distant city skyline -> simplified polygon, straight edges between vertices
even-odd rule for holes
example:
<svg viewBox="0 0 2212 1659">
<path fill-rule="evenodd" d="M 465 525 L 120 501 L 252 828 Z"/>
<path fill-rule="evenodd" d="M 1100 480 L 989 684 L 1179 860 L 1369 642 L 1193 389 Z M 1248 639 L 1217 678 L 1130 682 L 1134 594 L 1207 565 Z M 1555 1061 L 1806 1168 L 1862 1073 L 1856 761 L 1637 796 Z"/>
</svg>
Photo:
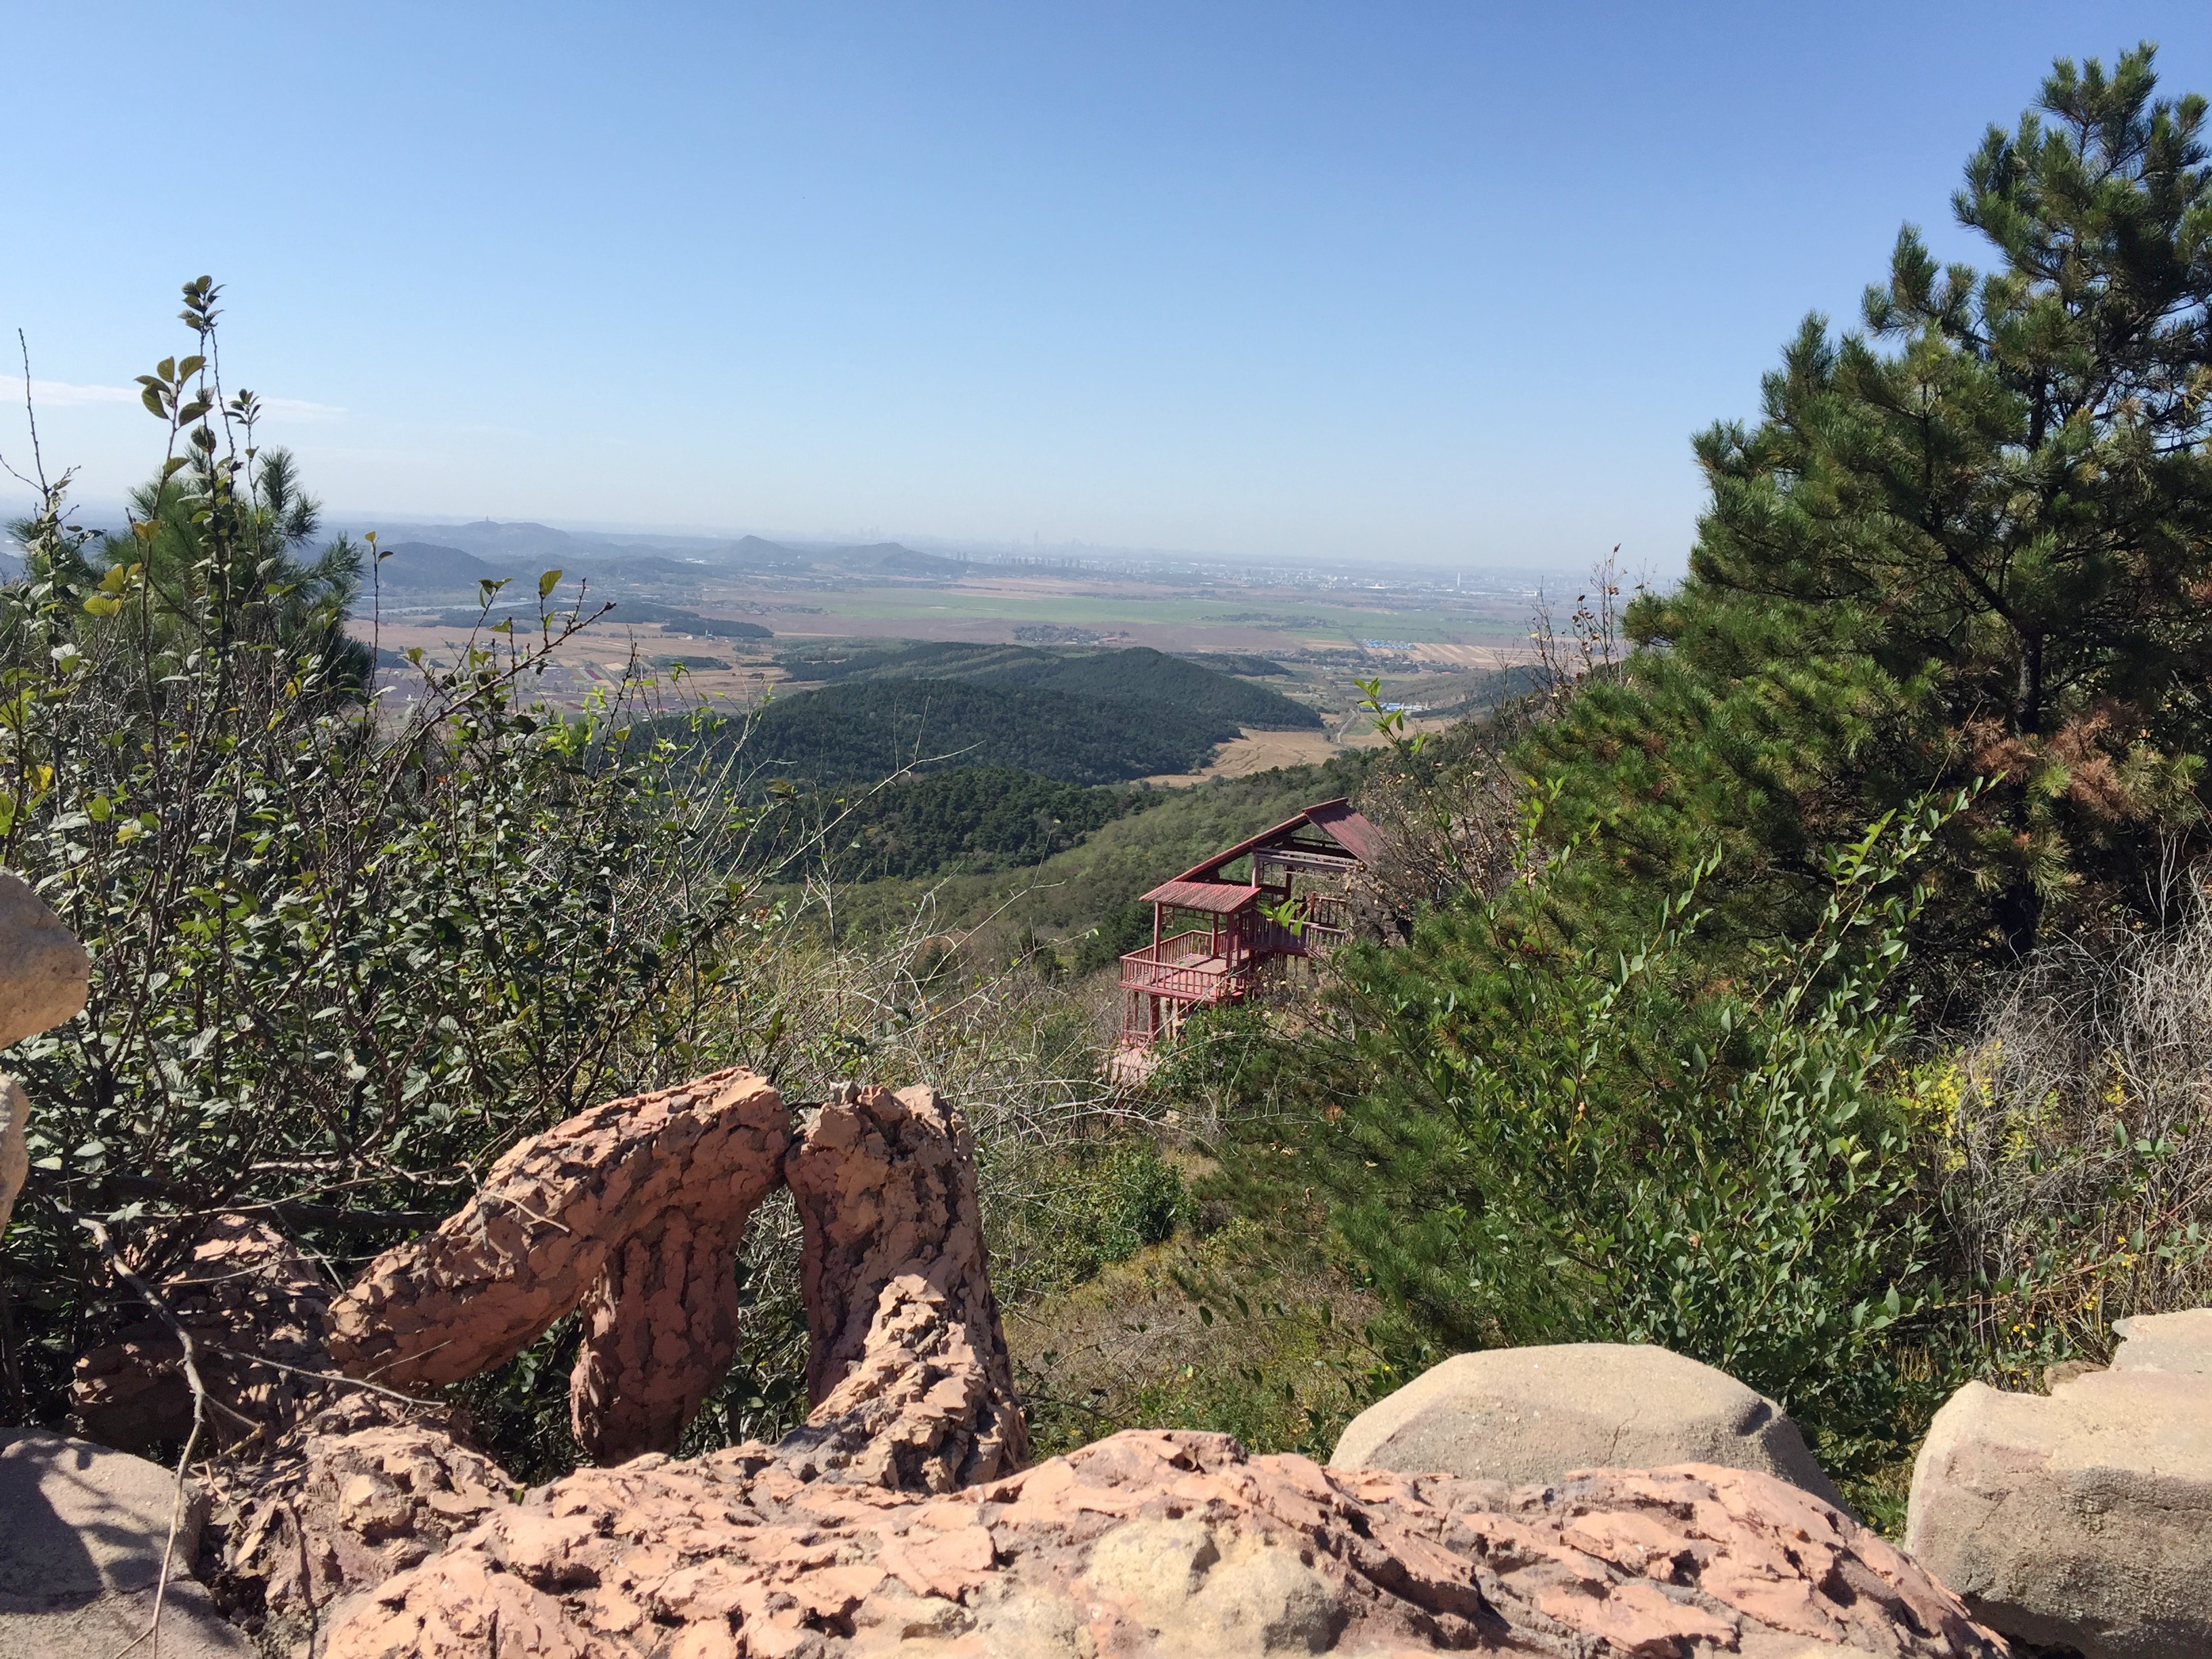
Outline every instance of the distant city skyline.
<svg viewBox="0 0 2212 1659">
<path fill-rule="evenodd" d="M 1618 543 L 1629 568 L 1680 569 L 1701 495 L 1689 438 L 1714 419 L 1756 417 L 1760 377 L 1808 310 L 1848 326 L 1903 222 L 1921 225 L 1939 256 L 1985 261 L 1948 209 L 1965 157 L 1990 123 L 2013 124 L 2056 55 L 2103 58 L 2154 39 L 2166 92 L 2212 91 L 2212 9 L 2177 3 L 1970 3 L 1942 7 L 1336 5 L 439 7 L 273 10 L 231 24 L 153 5 L 0 7 L 20 75 L 1 113 L 16 251 L 0 268 L 0 455 L 28 471 L 13 332 L 27 337 L 47 470 L 81 466 L 80 496 L 97 513 L 152 471 L 160 430 L 137 405 L 132 377 L 185 345 L 176 287 L 204 270 L 224 283 L 226 378 L 264 396 L 264 441 L 289 444 L 337 523 L 525 520 L 611 532 L 838 537 L 840 524 L 919 544 L 1484 569 L 1577 569 Z"/>
</svg>

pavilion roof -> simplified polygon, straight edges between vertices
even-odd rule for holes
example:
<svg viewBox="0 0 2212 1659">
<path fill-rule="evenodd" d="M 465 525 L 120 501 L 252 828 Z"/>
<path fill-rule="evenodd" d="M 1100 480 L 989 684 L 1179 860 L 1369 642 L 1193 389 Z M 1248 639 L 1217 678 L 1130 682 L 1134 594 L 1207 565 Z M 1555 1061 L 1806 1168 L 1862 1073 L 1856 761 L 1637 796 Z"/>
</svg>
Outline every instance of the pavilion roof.
<svg viewBox="0 0 2212 1659">
<path fill-rule="evenodd" d="M 1261 889 L 1255 885 L 1179 878 L 1164 884 L 1141 896 L 1139 902 L 1220 915 L 1233 914 L 1255 902 Z"/>
<path fill-rule="evenodd" d="M 1239 856 L 1289 841 L 1299 830 L 1315 830 L 1364 866 L 1376 863 L 1382 850 L 1382 837 L 1372 823 L 1350 806 L 1346 799 L 1338 798 L 1305 808 L 1297 815 L 1208 859 L 1182 873 L 1172 885 L 1204 883 L 1212 878 L 1216 871 Z"/>
</svg>

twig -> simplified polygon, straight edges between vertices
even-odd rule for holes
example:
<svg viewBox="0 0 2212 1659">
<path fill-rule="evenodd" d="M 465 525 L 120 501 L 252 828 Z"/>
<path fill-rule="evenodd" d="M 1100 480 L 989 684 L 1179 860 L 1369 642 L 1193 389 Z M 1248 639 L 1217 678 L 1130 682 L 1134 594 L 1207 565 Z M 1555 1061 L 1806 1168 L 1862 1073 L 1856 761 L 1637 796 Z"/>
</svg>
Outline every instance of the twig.
<svg viewBox="0 0 2212 1659">
<path fill-rule="evenodd" d="M 0 465 L 27 487 L 36 488 L 40 495 L 42 507 L 52 507 L 52 491 L 45 474 L 37 428 L 27 339 L 23 331 L 19 328 L 18 337 L 24 374 L 24 398 L 33 459 L 33 471 L 37 476 L 35 483 L 0 459 Z"/>
<path fill-rule="evenodd" d="M 241 1198 L 217 1202 L 213 1207 L 196 1213 L 269 1213 L 297 1227 L 325 1227 L 348 1233 L 374 1233 L 394 1229 L 433 1229 L 447 1218 L 447 1212 L 355 1210 L 289 1200 L 259 1200 Z M 174 1198 L 197 1200 L 204 1196 L 189 1184 L 156 1176 L 113 1173 L 106 1178 L 106 1186 L 125 1196 Z"/>
<path fill-rule="evenodd" d="M 76 1216 L 77 1224 L 88 1232 L 117 1278 L 146 1301 L 180 1342 L 183 1369 L 193 1397 L 193 1423 L 176 1468 L 173 1506 L 149 1627 L 111 1657 L 121 1659 L 143 1642 L 151 1641 L 155 1659 L 159 1653 L 159 1628 L 185 1501 L 186 1472 L 205 1425 L 210 1397 L 198 1367 L 197 1342 L 189 1329 L 151 1285 L 129 1269 L 104 1224 L 94 1217 Z"/>
<path fill-rule="evenodd" d="M 325 1382 L 362 1389 L 403 1403 L 434 1410 L 441 1408 L 438 1402 L 412 1396 L 371 1382 L 339 1372 L 315 1370 L 271 1359 L 264 1355 L 243 1352 L 210 1343 L 209 1351 L 224 1357 Z"/>
</svg>

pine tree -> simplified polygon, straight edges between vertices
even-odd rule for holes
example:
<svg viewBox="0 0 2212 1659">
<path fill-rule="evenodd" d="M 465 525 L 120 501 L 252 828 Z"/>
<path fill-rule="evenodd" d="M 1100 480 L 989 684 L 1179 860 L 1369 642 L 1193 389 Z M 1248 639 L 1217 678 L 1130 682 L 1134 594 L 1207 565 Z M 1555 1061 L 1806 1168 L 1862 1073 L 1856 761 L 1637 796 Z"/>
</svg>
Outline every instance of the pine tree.
<svg viewBox="0 0 2212 1659">
<path fill-rule="evenodd" d="M 1613 868 L 1662 882 L 1717 842 L 1736 884 L 1742 926 L 1797 931 L 1792 899 L 1812 890 L 1820 847 L 1919 793 L 1987 776 L 1994 783 L 1957 829 L 1966 882 L 1943 914 L 1960 932 L 2027 949 L 2059 900 L 2071 915 L 2137 902 L 2159 840 L 2201 818 L 2197 787 L 2212 722 L 2212 176 L 2206 166 L 2203 98 L 2160 99 L 2148 44 L 2105 67 L 2061 60 L 2014 131 L 1994 127 L 1968 162 L 1954 210 L 1996 250 L 1993 270 L 1938 264 L 1912 227 L 1899 235 L 1887 283 L 1867 290 L 1862 331 L 1838 337 L 1810 316 L 1764 384 L 1764 420 L 1714 425 L 1695 444 L 1711 491 L 1685 585 L 1631 606 L 1627 628 L 1640 648 L 1618 682 L 1590 688 L 1523 757 L 1562 785 L 1559 823 L 1592 823 Z"/>
</svg>

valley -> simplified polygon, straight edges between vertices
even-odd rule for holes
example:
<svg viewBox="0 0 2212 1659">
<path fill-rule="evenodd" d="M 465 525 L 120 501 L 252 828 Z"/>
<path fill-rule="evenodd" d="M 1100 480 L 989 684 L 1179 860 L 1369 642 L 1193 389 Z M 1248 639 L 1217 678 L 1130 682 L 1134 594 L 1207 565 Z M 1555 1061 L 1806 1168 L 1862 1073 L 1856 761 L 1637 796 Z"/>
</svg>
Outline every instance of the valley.
<svg viewBox="0 0 2212 1659">
<path fill-rule="evenodd" d="M 1423 715 L 1462 704 L 1492 677 L 1532 659 L 1528 629 L 1539 579 L 1491 577 L 1468 589 L 1455 576 L 1408 570 L 1387 581 L 1306 570 L 951 558 L 889 544 L 846 549 L 700 538 L 618 542 L 579 537 L 544 526 L 483 523 L 390 532 L 349 629 L 379 649 L 385 683 L 404 695 L 413 675 L 404 659 L 418 649 L 428 665 L 447 667 L 503 621 L 536 635 L 535 580 L 548 568 L 563 572 L 548 605 L 598 619 L 547 655 L 540 684 L 551 702 L 574 707 L 635 665 L 656 672 L 683 696 L 741 712 L 842 678 L 823 666 L 871 642 L 1021 647 L 1073 654 L 1145 647 L 1171 657 L 1266 663 L 1266 672 L 1248 677 L 1312 710 L 1319 726 L 1297 732 L 1245 720 L 1210 750 L 1140 775 L 1165 786 L 1319 761 L 1380 741 L 1358 710 L 1358 680 L 1380 680 L 1385 702 L 1407 705 L 1416 730 L 1447 722 Z"/>
</svg>

